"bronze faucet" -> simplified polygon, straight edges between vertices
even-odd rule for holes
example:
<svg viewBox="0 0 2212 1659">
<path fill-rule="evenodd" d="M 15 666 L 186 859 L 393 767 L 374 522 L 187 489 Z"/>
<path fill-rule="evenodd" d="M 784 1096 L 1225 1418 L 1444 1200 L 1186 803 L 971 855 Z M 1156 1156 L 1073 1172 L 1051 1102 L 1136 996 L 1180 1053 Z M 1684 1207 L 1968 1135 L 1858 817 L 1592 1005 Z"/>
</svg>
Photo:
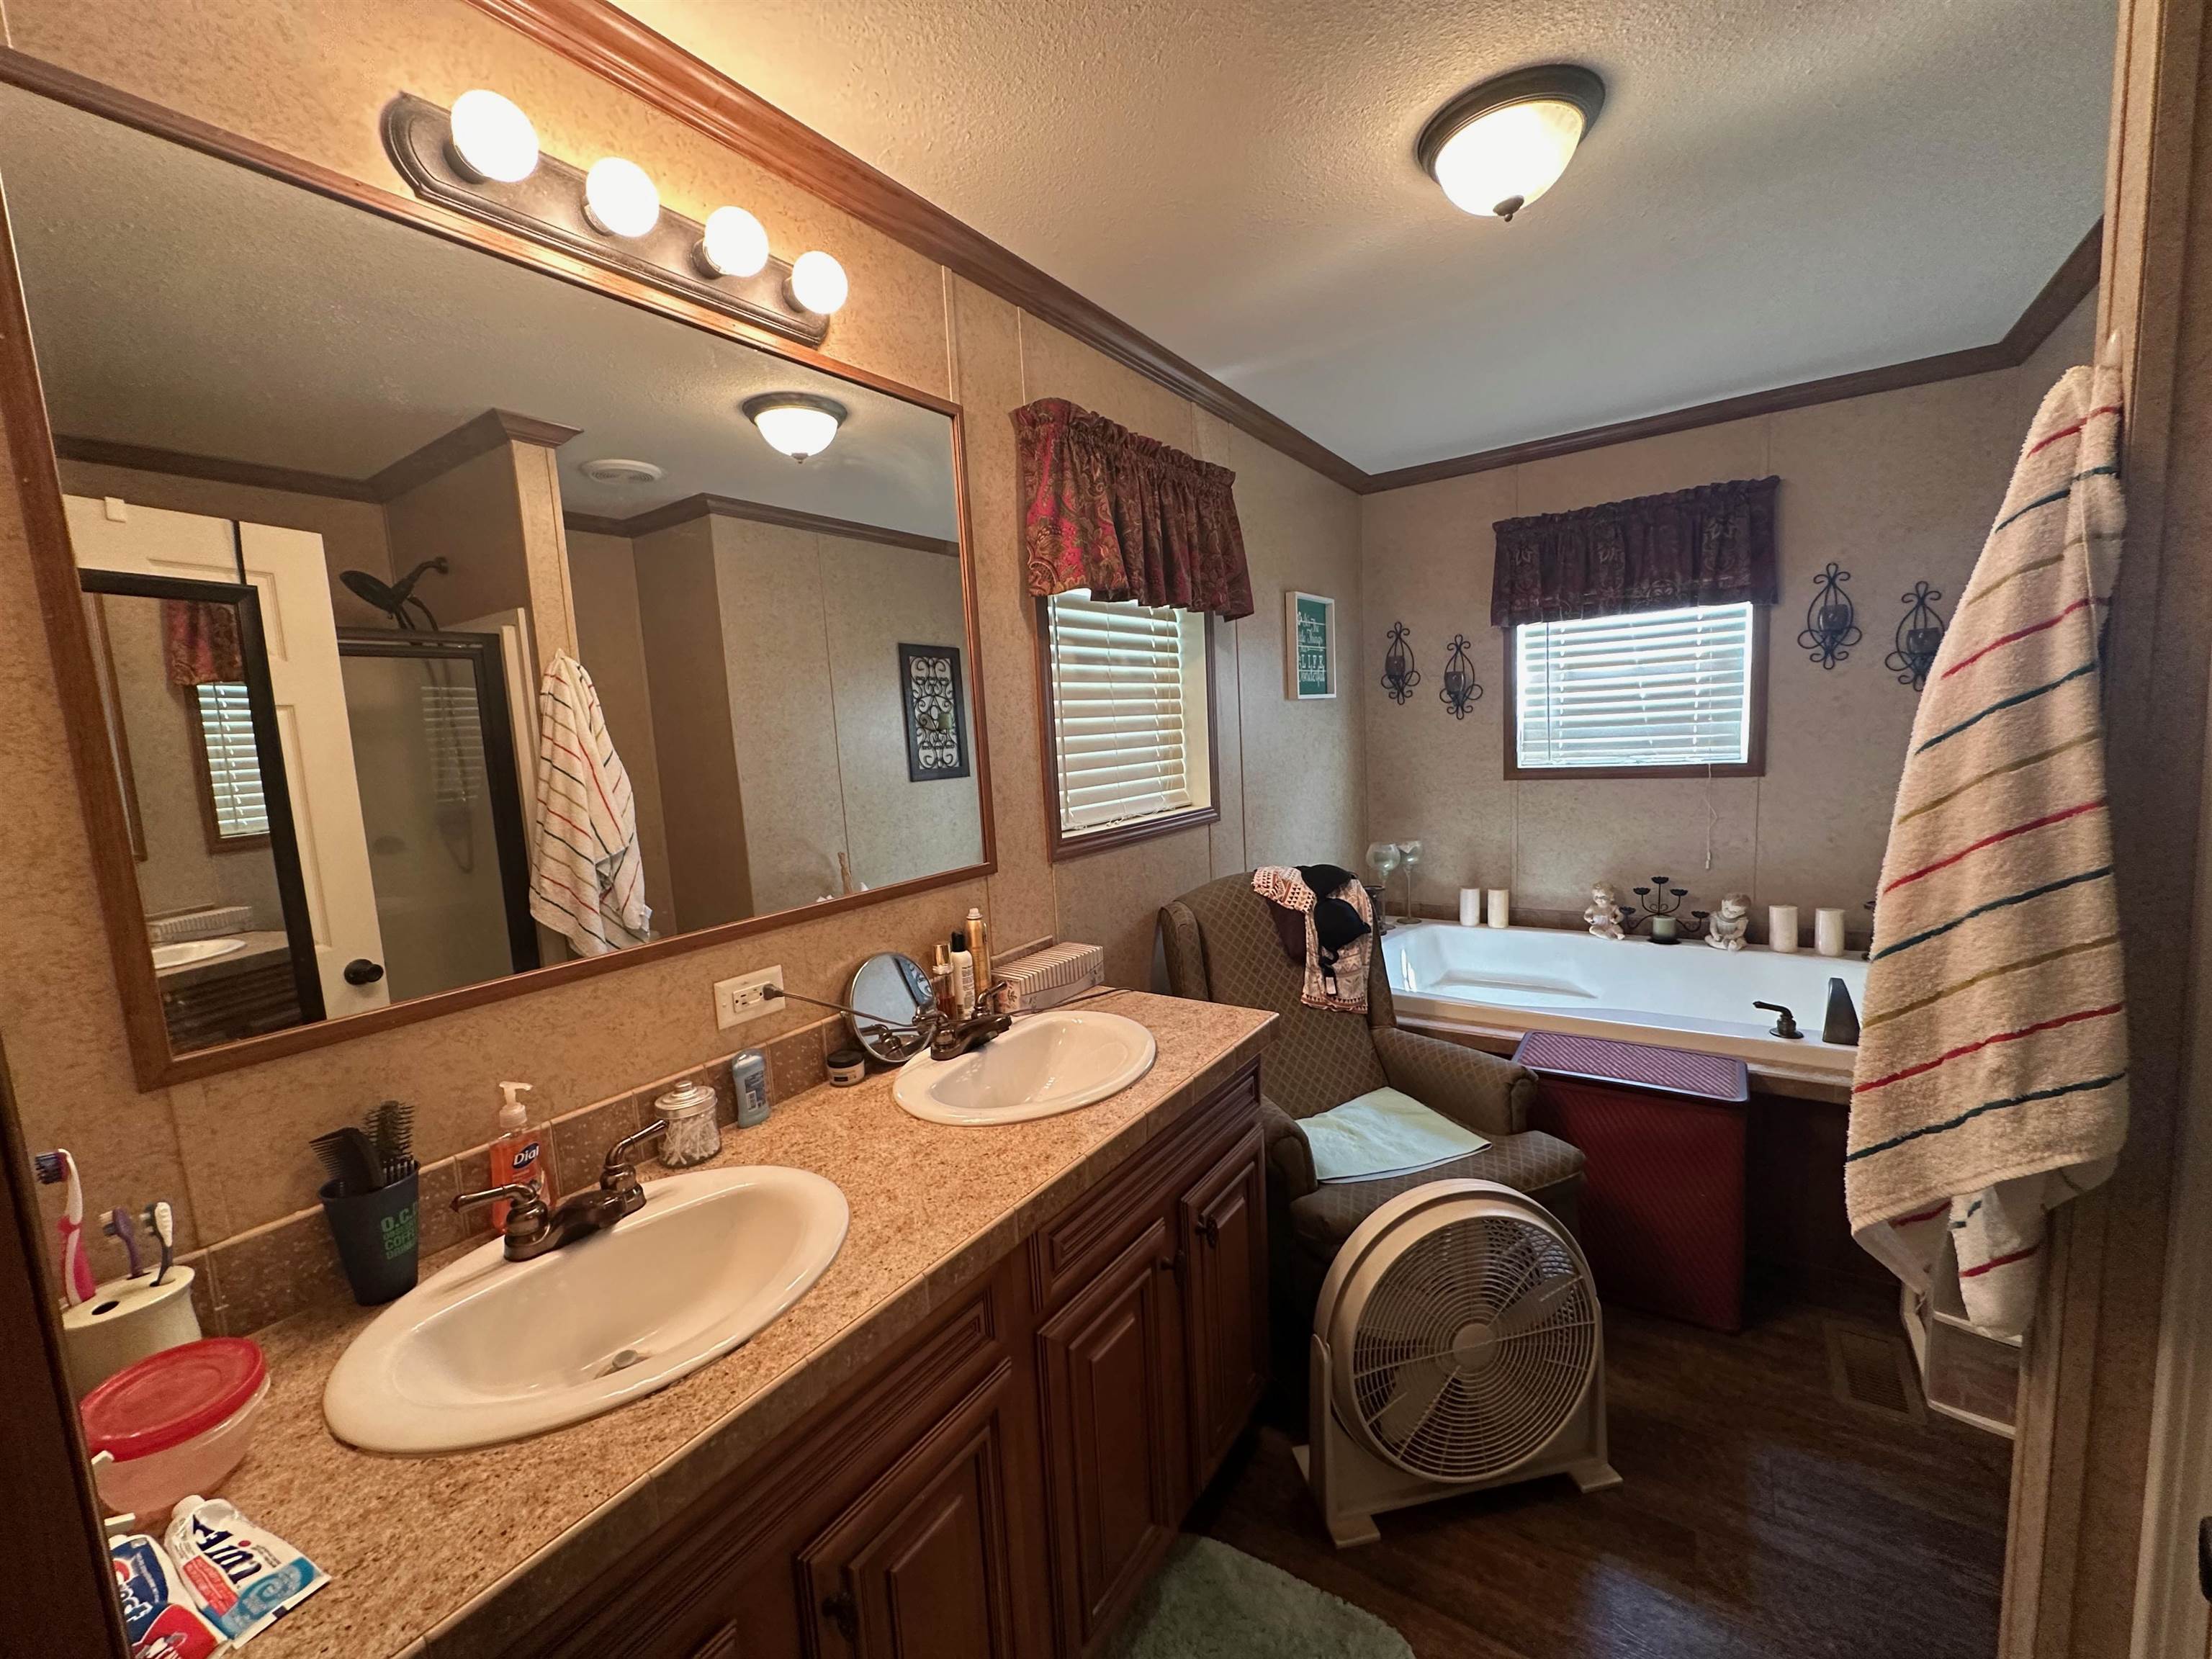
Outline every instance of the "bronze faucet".
<svg viewBox="0 0 2212 1659">
<path fill-rule="evenodd" d="M 512 1262 L 530 1261 L 605 1231 L 642 1207 L 647 1200 L 630 1152 L 665 1131 L 665 1122 L 657 1121 L 617 1143 L 606 1154 L 597 1187 L 574 1194 L 550 1209 L 534 1187 L 512 1183 L 454 1196 L 451 1206 L 457 1213 L 483 1203 L 507 1199 L 510 1205 L 502 1226 L 505 1258 Z"/>
</svg>

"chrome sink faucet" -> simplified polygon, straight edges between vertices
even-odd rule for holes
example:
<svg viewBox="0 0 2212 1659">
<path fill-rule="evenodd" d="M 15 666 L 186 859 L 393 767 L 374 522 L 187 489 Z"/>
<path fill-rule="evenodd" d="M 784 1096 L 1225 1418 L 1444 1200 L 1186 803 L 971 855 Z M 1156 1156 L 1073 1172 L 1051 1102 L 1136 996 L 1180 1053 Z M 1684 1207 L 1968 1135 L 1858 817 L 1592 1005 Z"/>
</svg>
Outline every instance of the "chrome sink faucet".
<svg viewBox="0 0 2212 1659">
<path fill-rule="evenodd" d="M 631 1154 L 635 1149 L 662 1134 L 665 1122 L 657 1121 L 617 1143 L 606 1154 L 597 1187 L 575 1194 L 550 1208 L 535 1188 L 518 1182 L 455 1195 L 450 1206 L 455 1212 L 503 1199 L 510 1201 L 502 1227 L 505 1258 L 511 1261 L 527 1261 L 605 1231 L 642 1207 L 647 1200 Z"/>
</svg>

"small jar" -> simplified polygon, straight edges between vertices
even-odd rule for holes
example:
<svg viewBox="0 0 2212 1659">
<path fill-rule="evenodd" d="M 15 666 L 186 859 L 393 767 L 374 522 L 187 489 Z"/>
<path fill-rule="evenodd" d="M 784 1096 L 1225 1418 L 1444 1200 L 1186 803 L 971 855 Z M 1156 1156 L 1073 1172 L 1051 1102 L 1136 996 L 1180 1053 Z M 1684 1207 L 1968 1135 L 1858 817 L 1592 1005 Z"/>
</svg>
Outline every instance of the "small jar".
<svg viewBox="0 0 2212 1659">
<path fill-rule="evenodd" d="M 825 1063 L 829 1081 L 835 1086 L 848 1087 L 855 1085 L 865 1080 L 866 1074 L 866 1055 L 858 1047 L 849 1047 L 829 1054 Z"/>
<path fill-rule="evenodd" d="M 705 1163 L 717 1156 L 720 1150 L 720 1129 L 717 1116 L 716 1091 L 703 1082 L 694 1079 L 677 1086 L 654 1101 L 653 1113 L 667 1125 L 660 1140 L 659 1162 L 667 1168 L 678 1169 Z"/>
</svg>

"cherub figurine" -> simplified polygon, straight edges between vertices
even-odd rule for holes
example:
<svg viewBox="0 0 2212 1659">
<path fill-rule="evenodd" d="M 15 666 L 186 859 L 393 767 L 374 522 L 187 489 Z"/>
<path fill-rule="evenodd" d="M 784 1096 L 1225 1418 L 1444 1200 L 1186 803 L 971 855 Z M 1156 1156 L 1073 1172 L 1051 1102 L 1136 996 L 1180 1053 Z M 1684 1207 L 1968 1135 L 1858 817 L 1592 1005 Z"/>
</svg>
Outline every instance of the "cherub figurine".
<svg viewBox="0 0 2212 1659">
<path fill-rule="evenodd" d="M 1741 951 L 1746 945 L 1751 902 L 1750 896 L 1741 893 L 1730 893 L 1723 897 L 1718 910 L 1711 920 L 1705 941 L 1713 948 L 1731 951 Z"/>
<path fill-rule="evenodd" d="M 1591 904 L 1583 915 L 1589 933 L 1597 938 L 1620 940 L 1625 937 L 1621 910 L 1611 885 L 1601 883 L 1593 885 L 1590 890 Z"/>
</svg>

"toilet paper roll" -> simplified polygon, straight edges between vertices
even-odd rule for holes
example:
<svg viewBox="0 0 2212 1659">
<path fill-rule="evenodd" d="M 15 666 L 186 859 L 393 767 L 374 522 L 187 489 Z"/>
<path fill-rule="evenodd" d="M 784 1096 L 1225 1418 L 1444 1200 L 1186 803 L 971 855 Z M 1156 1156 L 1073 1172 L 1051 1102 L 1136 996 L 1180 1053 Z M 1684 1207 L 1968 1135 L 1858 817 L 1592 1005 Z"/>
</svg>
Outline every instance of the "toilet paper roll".
<svg viewBox="0 0 2212 1659">
<path fill-rule="evenodd" d="M 191 1267 L 174 1266 L 161 1285 L 153 1286 L 151 1271 L 134 1279 L 112 1279 L 100 1285 L 91 1300 L 67 1310 L 63 1316 L 64 1359 L 72 1388 L 80 1399 L 95 1385 L 125 1367 L 155 1352 L 199 1340 L 202 1334 L 189 1291 L 195 1275 Z"/>
</svg>

